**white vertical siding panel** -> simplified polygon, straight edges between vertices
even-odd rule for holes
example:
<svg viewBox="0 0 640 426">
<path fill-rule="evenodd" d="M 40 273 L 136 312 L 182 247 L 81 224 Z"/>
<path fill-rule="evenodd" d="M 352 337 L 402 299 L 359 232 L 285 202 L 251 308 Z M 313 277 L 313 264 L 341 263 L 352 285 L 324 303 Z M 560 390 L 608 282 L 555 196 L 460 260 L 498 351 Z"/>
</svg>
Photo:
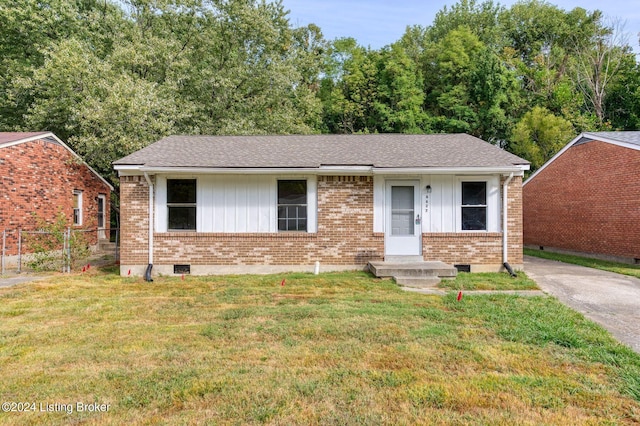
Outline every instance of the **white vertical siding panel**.
<svg viewBox="0 0 640 426">
<path fill-rule="evenodd" d="M 155 207 L 154 228 L 156 232 L 167 232 L 168 224 L 167 192 L 166 176 L 156 176 L 155 187 Z"/>
<path fill-rule="evenodd" d="M 457 194 L 455 182 L 455 176 L 451 175 L 442 175 L 442 227 L 441 232 L 456 232 L 456 198 Z"/>
<path fill-rule="evenodd" d="M 421 226 L 421 233 L 431 232 L 431 213 L 432 205 L 431 194 L 427 193 L 426 186 L 431 184 L 431 176 L 422 176 L 420 184 L 420 200 L 422 213 L 421 214 L 422 219 Z"/>
<path fill-rule="evenodd" d="M 310 176 L 307 180 L 307 232 L 313 233 L 317 232 L 317 176 Z"/>
<path fill-rule="evenodd" d="M 213 227 L 213 194 L 210 189 L 212 185 L 212 177 L 199 177 L 197 183 L 197 230 L 200 232 L 209 232 Z"/>
<path fill-rule="evenodd" d="M 270 198 L 270 188 L 271 186 L 270 179 L 263 179 L 258 181 L 257 185 L 258 191 L 257 197 L 258 209 L 259 214 L 258 217 L 258 232 L 270 232 L 270 210 L 271 206 L 269 196 Z"/>
<path fill-rule="evenodd" d="M 223 184 L 224 198 L 223 210 L 224 216 L 224 221 L 223 232 L 235 232 L 235 213 L 236 191 L 235 185 L 233 185 L 230 176 L 224 176 L 222 180 Z"/>
<path fill-rule="evenodd" d="M 235 232 L 246 233 L 248 224 L 248 203 L 249 181 L 249 176 L 238 176 L 236 183 L 236 219 Z"/>
<path fill-rule="evenodd" d="M 254 233 L 259 231 L 260 204 L 259 201 L 259 181 L 257 181 L 255 177 L 248 178 L 246 204 L 246 232 Z"/>
<path fill-rule="evenodd" d="M 487 183 L 487 210 L 488 219 L 487 228 L 488 232 L 501 232 L 500 226 L 501 210 L 500 194 L 501 190 L 499 176 L 492 176 Z"/>
<path fill-rule="evenodd" d="M 212 194 L 212 228 L 207 232 L 223 232 L 224 228 L 224 183 L 220 177 L 214 177 L 211 182 L 211 186 L 209 189 Z"/>
<path fill-rule="evenodd" d="M 265 204 L 269 206 L 268 211 L 269 219 L 268 226 L 269 232 L 277 232 L 277 179 L 273 176 L 268 182 L 269 186 L 267 191 L 264 192 L 267 194 L 267 200 Z"/>
<path fill-rule="evenodd" d="M 443 196 L 443 185 L 442 176 L 437 175 L 431 176 L 432 192 L 430 198 L 431 232 L 443 232 L 443 210 L 442 206 L 443 202 L 442 200 Z"/>
<path fill-rule="evenodd" d="M 373 180 L 373 218 L 373 232 L 384 232 L 385 226 L 385 180 L 384 176 L 374 175 Z"/>
</svg>

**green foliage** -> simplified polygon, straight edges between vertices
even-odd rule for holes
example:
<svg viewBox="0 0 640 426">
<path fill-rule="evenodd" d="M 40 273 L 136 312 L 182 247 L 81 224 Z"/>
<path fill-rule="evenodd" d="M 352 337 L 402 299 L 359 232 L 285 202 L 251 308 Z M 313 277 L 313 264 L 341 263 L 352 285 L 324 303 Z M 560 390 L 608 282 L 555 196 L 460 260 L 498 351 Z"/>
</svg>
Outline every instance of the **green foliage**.
<svg viewBox="0 0 640 426">
<path fill-rule="evenodd" d="M 575 136 L 575 131 L 571 123 L 563 118 L 553 115 L 549 110 L 539 107 L 534 107 L 530 112 L 526 113 L 513 130 L 511 139 L 512 141 L 511 150 L 517 155 L 521 156 L 531 162 L 531 172 L 540 167 L 554 155 Z"/>
<path fill-rule="evenodd" d="M 507 8 L 491 1 L 462 0 L 439 11 L 433 22 L 409 27 L 399 41 L 377 50 L 363 47 L 348 37 L 327 42 L 316 24 L 300 27 L 292 25 L 281 2 L 254 0 L 135 0 L 114 1 L 15 0 L 0 8 L 0 131 L 51 130 L 70 144 L 87 162 L 117 185 L 111 162 L 169 134 L 235 134 L 356 133 L 395 132 L 402 133 L 467 132 L 534 159 L 537 164 L 549 155 L 546 147 L 538 147 L 534 134 L 530 142 L 510 141 L 517 124 L 536 106 L 571 123 L 575 132 L 608 129 L 637 129 L 640 122 L 640 68 L 615 26 L 606 24 L 600 11 L 566 10 L 540 0 L 523 0 Z"/>
<path fill-rule="evenodd" d="M 26 246 L 30 254 L 27 263 L 28 267 L 36 271 L 52 271 L 61 270 L 64 265 L 71 264 L 73 266 L 79 262 L 87 258 L 90 253 L 89 245 L 86 233 L 81 231 L 72 231 L 69 239 L 67 236 L 67 230 L 69 226 L 66 215 L 61 211 L 59 211 L 54 221 L 50 223 L 34 214 L 33 214 L 38 231 L 23 234 Z M 65 242 L 68 244 L 67 251 L 63 251 Z"/>
</svg>

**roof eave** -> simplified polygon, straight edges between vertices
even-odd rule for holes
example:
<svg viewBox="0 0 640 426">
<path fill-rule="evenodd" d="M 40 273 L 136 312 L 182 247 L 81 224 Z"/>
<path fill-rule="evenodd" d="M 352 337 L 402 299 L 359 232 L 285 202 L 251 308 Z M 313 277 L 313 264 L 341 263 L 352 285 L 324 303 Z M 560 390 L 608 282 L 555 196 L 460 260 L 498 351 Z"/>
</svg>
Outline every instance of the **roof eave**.
<svg viewBox="0 0 640 426">
<path fill-rule="evenodd" d="M 597 133 L 592 133 L 586 132 L 581 135 L 585 138 L 592 139 L 590 140 L 604 142 L 619 146 L 637 150 L 640 150 L 640 145 L 635 144 L 616 139 L 601 136 Z"/>
<path fill-rule="evenodd" d="M 130 176 L 146 174 L 298 174 L 333 175 L 337 173 L 347 173 L 351 175 L 404 175 L 431 174 L 494 174 L 499 173 L 503 174 L 512 173 L 522 176 L 530 166 L 526 164 L 517 164 L 509 166 L 469 167 L 384 167 L 362 166 L 331 166 L 309 167 L 282 167 L 266 168 L 262 167 L 250 168 L 245 167 L 239 168 L 230 167 L 226 168 L 216 167 L 159 167 L 140 165 L 121 165 L 113 165 L 119 176 Z"/>
</svg>

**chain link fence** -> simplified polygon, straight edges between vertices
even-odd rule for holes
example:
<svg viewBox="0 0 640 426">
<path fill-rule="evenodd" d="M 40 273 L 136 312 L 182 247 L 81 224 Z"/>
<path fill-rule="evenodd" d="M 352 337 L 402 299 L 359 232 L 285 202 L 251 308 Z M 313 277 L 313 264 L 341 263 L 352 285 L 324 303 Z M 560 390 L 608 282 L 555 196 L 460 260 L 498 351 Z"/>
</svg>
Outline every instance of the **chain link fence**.
<svg viewBox="0 0 640 426">
<path fill-rule="evenodd" d="M 38 230 L 25 230 L 21 229 L 13 230 L 3 229 L 1 236 L 2 249 L 0 254 L 1 270 L 1 275 L 11 272 L 21 273 L 26 270 L 39 271 L 58 271 L 68 273 L 86 263 L 91 259 L 102 258 L 115 261 L 119 260 L 119 228 L 103 229 L 94 228 L 86 229 L 76 229 L 68 227 L 60 231 Z"/>
</svg>

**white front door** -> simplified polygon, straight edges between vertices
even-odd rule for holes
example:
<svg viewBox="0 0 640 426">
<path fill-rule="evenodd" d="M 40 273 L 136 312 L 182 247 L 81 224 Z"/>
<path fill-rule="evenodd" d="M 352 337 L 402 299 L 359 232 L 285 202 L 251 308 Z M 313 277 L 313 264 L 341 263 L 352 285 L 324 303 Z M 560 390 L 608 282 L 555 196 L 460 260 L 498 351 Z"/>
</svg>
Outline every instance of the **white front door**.
<svg viewBox="0 0 640 426">
<path fill-rule="evenodd" d="M 410 256 L 421 255 L 421 242 L 422 235 L 421 231 L 420 186 L 419 181 L 390 180 L 386 182 L 385 213 L 386 222 L 385 231 L 385 255 Z"/>
</svg>

